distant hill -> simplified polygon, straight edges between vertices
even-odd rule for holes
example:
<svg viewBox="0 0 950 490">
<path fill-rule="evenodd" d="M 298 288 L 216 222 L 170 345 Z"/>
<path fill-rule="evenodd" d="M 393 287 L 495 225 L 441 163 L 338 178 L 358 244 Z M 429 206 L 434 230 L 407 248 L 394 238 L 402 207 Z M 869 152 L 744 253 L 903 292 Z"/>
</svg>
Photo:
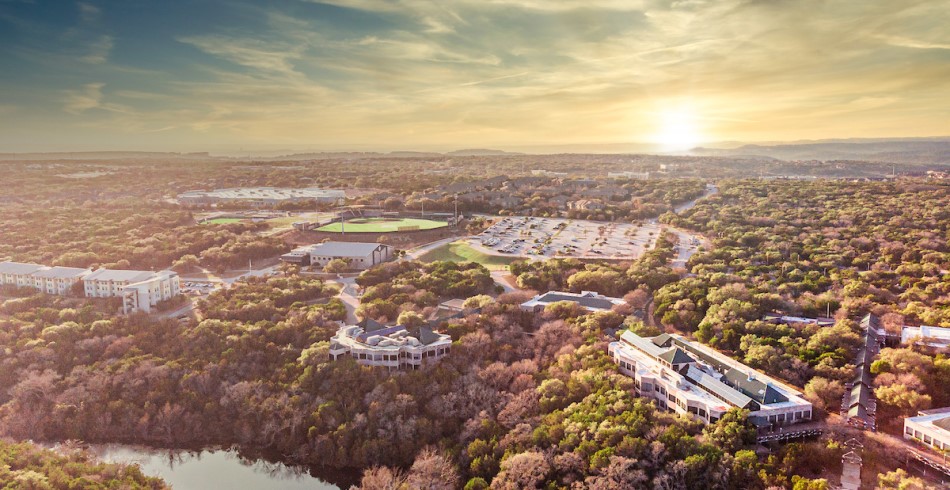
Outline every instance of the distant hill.
<svg viewBox="0 0 950 490">
<path fill-rule="evenodd" d="M 832 140 L 764 145 L 749 144 L 733 148 L 698 148 L 691 150 L 690 154 L 704 156 L 726 156 L 733 157 L 750 156 L 769 157 L 786 161 L 817 160 L 860 160 L 874 162 L 905 164 L 927 164 L 950 165 L 950 137 L 940 138 L 866 139 L 842 140 Z"/>
<path fill-rule="evenodd" d="M 449 156 L 489 156 L 512 155 L 524 155 L 521 153 L 509 152 L 501 150 L 487 149 L 464 149 L 445 153 Z"/>
</svg>

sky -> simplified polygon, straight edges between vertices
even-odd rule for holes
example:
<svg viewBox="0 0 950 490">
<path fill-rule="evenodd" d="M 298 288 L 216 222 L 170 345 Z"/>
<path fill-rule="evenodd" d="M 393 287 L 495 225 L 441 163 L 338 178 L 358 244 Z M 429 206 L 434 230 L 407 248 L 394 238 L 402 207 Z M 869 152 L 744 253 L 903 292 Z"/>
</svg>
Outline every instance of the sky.
<svg viewBox="0 0 950 490">
<path fill-rule="evenodd" d="M 194 151 L 307 150 L 448 150 L 466 148 L 510 149 L 644 143 L 666 152 L 722 141 L 750 142 L 834 138 L 950 136 L 950 0 L 929 1 L 871 0 L 629 0 L 173 0 L 86 0 L 80 1 L 0 0 L 0 152 L 106 150 Z"/>
</svg>

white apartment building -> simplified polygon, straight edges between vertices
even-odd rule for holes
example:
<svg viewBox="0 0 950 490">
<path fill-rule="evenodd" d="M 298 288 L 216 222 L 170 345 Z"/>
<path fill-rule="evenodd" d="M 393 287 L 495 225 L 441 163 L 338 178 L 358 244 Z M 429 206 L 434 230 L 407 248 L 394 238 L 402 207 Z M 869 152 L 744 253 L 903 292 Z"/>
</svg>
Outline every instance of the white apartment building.
<svg viewBox="0 0 950 490">
<path fill-rule="evenodd" d="M 901 344 L 906 345 L 914 344 L 923 345 L 939 349 L 950 347 L 950 328 L 927 326 L 903 326 L 901 336 Z"/>
<path fill-rule="evenodd" d="M 378 243 L 352 242 L 340 242 L 331 241 L 322 243 L 300 247 L 282 256 L 282 261 L 303 265 L 312 265 L 316 267 L 325 267 L 331 260 L 340 259 L 347 261 L 350 269 L 363 270 L 392 259 L 394 250 L 392 246 Z"/>
<path fill-rule="evenodd" d="M 442 358 L 450 352 L 452 341 L 449 335 L 436 332 L 424 326 L 412 334 L 404 325 L 386 326 L 371 320 L 365 320 L 358 325 L 342 326 L 335 336 L 331 338 L 329 353 L 331 360 L 337 360 L 350 355 L 358 364 L 385 368 L 389 370 L 416 369 L 428 362 L 433 362 Z"/>
<path fill-rule="evenodd" d="M 618 298 L 608 297 L 592 291 L 584 291 L 581 293 L 551 291 L 543 294 L 538 295 L 526 302 L 521 304 L 522 309 L 528 311 L 541 311 L 548 305 L 557 302 L 566 301 L 573 302 L 578 304 L 588 311 L 592 312 L 601 311 L 609 311 L 616 305 L 620 305 L 625 303 L 624 299 Z"/>
<path fill-rule="evenodd" d="M 168 300 L 180 294 L 180 281 L 177 273 L 172 271 L 151 272 L 147 271 L 119 270 L 99 269 L 83 278 L 85 296 L 90 297 L 123 297 L 123 312 L 141 311 L 149 312 L 151 308 L 161 301 Z"/>
<path fill-rule="evenodd" d="M 715 422 L 733 406 L 749 410 L 749 421 L 760 428 L 782 426 L 812 420 L 812 404 L 802 398 L 801 393 L 782 383 L 737 362 L 706 346 L 692 342 L 679 335 L 665 334 L 650 338 L 641 337 L 627 330 L 618 341 L 610 343 L 608 353 L 618 365 L 620 372 L 635 379 L 636 394 L 655 399 L 658 406 L 683 414 L 689 414 L 705 423 Z"/>
<path fill-rule="evenodd" d="M 49 267 L 41 265 L 11 262 L 0 262 L 0 284 L 22 287 L 30 287 L 49 294 L 66 295 L 72 287 L 86 275 L 90 273 L 89 269 L 66 267 Z"/>
<path fill-rule="evenodd" d="M 907 417 L 904 422 L 904 439 L 915 440 L 938 451 L 950 451 L 950 407 L 920 411 L 916 417 Z"/>
</svg>

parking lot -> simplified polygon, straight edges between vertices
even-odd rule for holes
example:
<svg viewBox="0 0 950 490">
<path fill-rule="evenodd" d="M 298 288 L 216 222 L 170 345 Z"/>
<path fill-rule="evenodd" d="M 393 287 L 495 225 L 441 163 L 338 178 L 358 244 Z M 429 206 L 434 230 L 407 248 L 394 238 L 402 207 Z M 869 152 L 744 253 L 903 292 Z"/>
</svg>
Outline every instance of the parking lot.
<svg viewBox="0 0 950 490">
<path fill-rule="evenodd" d="M 654 223 L 633 224 L 625 223 L 612 223 L 554 218 L 524 217 L 504 217 L 482 233 L 471 240 L 472 245 L 488 253 L 509 256 L 519 256 L 531 258 L 570 257 L 580 258 L 627 259 L 637 258 L 652 247 L 661 227 Z"/>
</svg>

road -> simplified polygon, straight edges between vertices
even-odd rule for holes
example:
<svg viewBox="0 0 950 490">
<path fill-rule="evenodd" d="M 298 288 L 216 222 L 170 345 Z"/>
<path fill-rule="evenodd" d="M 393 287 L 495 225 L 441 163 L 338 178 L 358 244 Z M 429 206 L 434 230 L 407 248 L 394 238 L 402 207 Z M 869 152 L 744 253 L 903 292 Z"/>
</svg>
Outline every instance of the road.
<svg viewBox="0 0 950 490">
<path fill-rule="evenodd" d="M 359 294 L 357 290 L 356 277 L 348 277 L 346 278 L 340 278 L 330 281 L 341 286 L 341 289 L 338 298 L 343 302 L 346 309 L 346 323 L 351 325 L 359 322 L 355 315 L 355 310 L 359 307 L 360 303 Z"/>
<path fill-rule="evenodd" d="M 465 236 L 457 236 L 455 237 L 451 237 L 426 244 L 407 250 L 404 256 L 399 260 L 415 260 L 426 253 L 439 247 L 459 240 L 464 240 L 471 237 Z"/>
<path fill-rule="evenodd" d="M 668 230 L 676 234 L 679 240 L 679 244 L 677 247 L 677 255 L 673 260 L 671 264 L 672 268 L 685 268 L 688 261 L 698 250 L 700 246 L 709 249 L 711 246 L 711 242 L 701 235 L 692 233 L 682 229 L 674 227 L 667 227 Z M 707 184 L 707 188 L 703 195 L 698 198 L 675 207 L 673 211 L 678 214 L 695 206 L 701 200 L 718 193 L 719 188 L 712 184 Z"/>
</svg>

